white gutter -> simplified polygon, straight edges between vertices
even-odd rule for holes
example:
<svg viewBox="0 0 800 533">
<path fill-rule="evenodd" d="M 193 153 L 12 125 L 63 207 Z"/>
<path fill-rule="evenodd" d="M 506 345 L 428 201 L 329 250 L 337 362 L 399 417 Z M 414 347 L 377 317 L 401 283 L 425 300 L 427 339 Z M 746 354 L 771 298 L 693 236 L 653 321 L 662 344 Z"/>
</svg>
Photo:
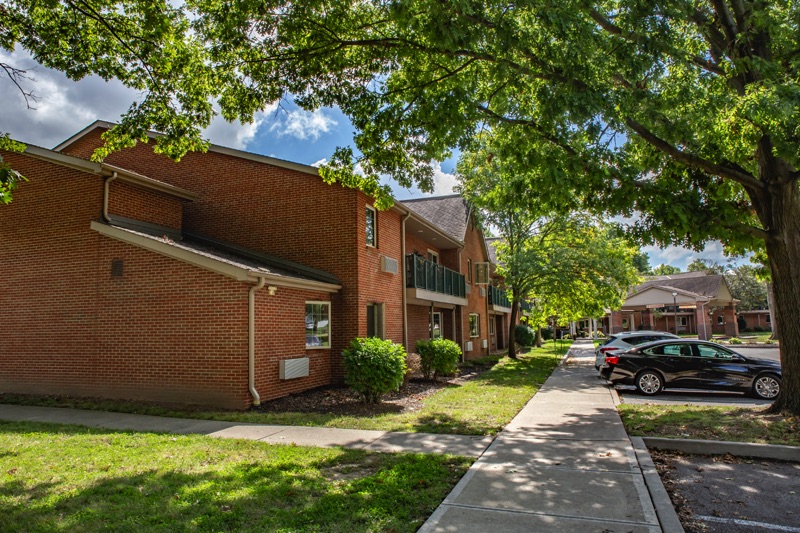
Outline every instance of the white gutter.
<svg viewBox="0 0 800 533">
<path fill-rule="evenodd" d="M 260 405 L 260 396 L 255 387 L 255 293 L 264 287 L 266 281 L 265 277 L 261 277 L 256 285 L 249 289 L 248 308 L 248 384 L 249 390 L 253 398 L 253 405 L 257 406 Z"/>
<path fill-rule="evenodd" d="M 105 222 L 111 223 L 108 210 L 109 208 L 109 196 L 110 186 L 111 182 L 115 180 L 118 176 L 115 170 L 109 178 L 105 180 L 104 185 L 104 191 L 102 212 Z"/>
</svg>

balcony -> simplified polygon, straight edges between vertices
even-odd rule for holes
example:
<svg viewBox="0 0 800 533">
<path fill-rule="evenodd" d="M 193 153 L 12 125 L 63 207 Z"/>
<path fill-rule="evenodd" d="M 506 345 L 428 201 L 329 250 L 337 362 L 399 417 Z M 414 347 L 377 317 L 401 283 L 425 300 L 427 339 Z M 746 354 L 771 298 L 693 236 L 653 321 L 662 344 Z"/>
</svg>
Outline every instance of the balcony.
<svg viewBox="0 0 800 533">
<path fill-rule="evenodd" d="M 429 302 L 436 302 L 457 305 L 466 305 L 466 284 L 464 275 L 425 259 L 422 255 L 415 254 L 406 255 L 406 285 L 409 300 L 419 300 Z"/>
<path fill-rule="evenodd" d="M 505 290 L 490 286 L 488 288 L 489 304 L 493 306 L 493 310 L 502 312 L 511 313 L 511 302 L 509 299 Z"/>
</svg>

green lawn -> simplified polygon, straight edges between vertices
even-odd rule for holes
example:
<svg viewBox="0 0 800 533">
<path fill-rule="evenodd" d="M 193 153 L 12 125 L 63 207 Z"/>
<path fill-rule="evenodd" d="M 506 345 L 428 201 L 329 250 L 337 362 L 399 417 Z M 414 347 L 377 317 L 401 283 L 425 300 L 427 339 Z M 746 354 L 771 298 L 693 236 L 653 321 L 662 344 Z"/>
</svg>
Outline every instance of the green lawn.
<svg viewBox="0 0 800 533">
<path fill-rule="evenodd" d="M 777 415 L 765 414 L 763 408 L 740 408 L 682 405 L 646 405 L 620 404 L 619 411 L 629 435 L 637 436 L 718 440 L 800 446 L 800 418 Z"/>
<path fill-rule="evenodd" d="M 365 416 L 351 416 L 292 412 L 282 413 L 211 411 L 182 411 L 133 403 L 77 400 L 66 398 L 46 398 L 3 395 L 0 400 L 5 403 L 22 403 L 32 405 L 46 405 L 191 418 L 222 420 L 235 422 L 382 430 L 391 431 L 491 435 L 500 431 L 535 393 L 550 375 L 564 353 L 569 349 L 570 343 L 561 341 L 555 348 L 552 342 L 540 348 L 536 348 L 514 360 L 503 358 L 488 371 L 463 385 L 447 387 L 424 400 L 424 406 L 417 411 L 404 413 L 388 413 Z"/>
<path fill-rule="evenodd" d="M 0 532 L 96 531 L 229 531 L 233 530 L 326 532 L 415 531 L 439 504 L 471 465 L 470 459 L 432 454 L 380 454 L 354 450 L 311 448 L 205 437 L 131 433 L 38 423 L 0 423 Z"/>
</svg>

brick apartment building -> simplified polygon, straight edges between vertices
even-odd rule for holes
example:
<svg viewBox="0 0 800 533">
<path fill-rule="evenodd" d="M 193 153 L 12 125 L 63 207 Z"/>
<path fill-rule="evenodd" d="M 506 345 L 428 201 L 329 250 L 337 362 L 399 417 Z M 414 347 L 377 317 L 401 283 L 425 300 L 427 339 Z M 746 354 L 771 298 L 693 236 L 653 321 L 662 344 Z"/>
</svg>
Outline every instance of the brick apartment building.
<svg viewBox="0 0 800 533">
<path fill-rule="evenodd" d="M 89 396 L 242 408 L 292 393 L 342 381 L 341 351 L 354 337 L 379 336 L 413 347 L 418 339 L 442 336 L 457 341 L 470 359 L 502 346 L 504 313 L 499 290 L 476 283 L 491 271 L 485 241 L 463 199 L 452 197 L 400 203 L 385 211 L 375 211 L 370 198 L 360 191 L 324 184 L 313 167 L 217 146 L 174 163 L 145 144 L 112 155 L 102 164 L 88 161 L 110 124 L 98 121 L 52 150 L 30 146 L 23 154 L 3 153 L 4 158 L 30 180 L 16 191 L 13 203 L 0 209 L 0 268 L 7 286 L 0 294 L 5 324 L 0 353 L 0 392 Z M 448 213 L 460 222 L 455 229 L 423 208 L 425 203 L 449 205 Z"/>
</svg>

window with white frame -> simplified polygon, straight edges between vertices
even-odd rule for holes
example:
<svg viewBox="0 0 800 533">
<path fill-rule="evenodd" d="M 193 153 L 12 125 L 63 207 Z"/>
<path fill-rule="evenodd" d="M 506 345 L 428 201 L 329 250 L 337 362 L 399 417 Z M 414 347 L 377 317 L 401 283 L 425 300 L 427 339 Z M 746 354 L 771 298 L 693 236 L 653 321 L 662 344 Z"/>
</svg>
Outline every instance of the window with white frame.
<svg viewBox="0 0 800 533">
<path fill-rule="evenodd" d="M 765 317 L 766 322 L 767 324 L 771 324 L 771 315 L 767 314 Z"/>
<path fill-rule="evenodd" d="M 431 338 L 436 339 L 442 338 L 442 327 L 443 321 L 441 312 L 434 312 L 431 316 L 432 323 L 431 324 Z"/>
<path fill-rule="evenodd" d="M 495 321 L 494 317 L 490 317 L 489 322 L 489 335 L 494 337 L 495 333 Z"/>
<path fill-rule="evenodd" d="M 687 318 L 688 317 L 683 316 L 681 317 L 679 317 L 679 325 L 682 326 L 687 326 L 688 323 Z"/>
<path fill-rule="evenodd" d="M 377 247 L 377 227 L 376 223 L 377 219 L 377 214 L 375 209 L 371 206 L 367 205 L 366 208 L 366 245 L 373 247 Z"/>
<path fill-rule="evenodd" d="M 480 337 L 480 318 L 479 314 L 475 313 L 471 313 L 469 316 L 469 331 L 470 337 Z"/>
<path fill-rule="evenodd" d="M 306 348 L 330 348 L 330 302 L 314 301 L 310 301 L 305 303 Z"/>
<path fill-rule="evenodd" d="M 367 337 L 376 337 L 381 339 L 385 339 L 385 324 L 384 303 L 371 303 L 367 305 Z"/>
<path fill-rule="evenodd" d="M 718 315 L 717 317 L 717 321 L 718 325 L 720 325 L 724 324 L 724 319 L 722 315 Z"/>
</svg>

